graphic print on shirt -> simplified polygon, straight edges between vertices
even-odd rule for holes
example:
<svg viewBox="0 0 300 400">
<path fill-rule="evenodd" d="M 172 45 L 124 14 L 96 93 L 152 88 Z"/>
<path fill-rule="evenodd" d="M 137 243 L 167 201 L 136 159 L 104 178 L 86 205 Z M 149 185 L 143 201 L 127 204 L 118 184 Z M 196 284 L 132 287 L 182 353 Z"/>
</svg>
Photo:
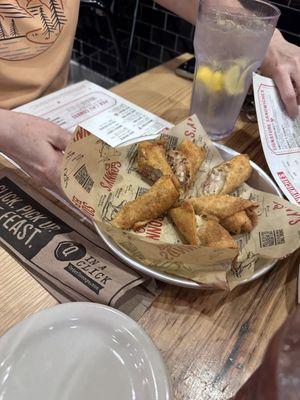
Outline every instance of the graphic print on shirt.
<svg viewBox="0 0 300 400">
<path fill-rule="evenodd" d="M 0 0 L 0 59 L 5 60 L 16 61 L 29 59 L 37 56 L 52 46 L 61 33 L 67 21 L 64 10 L 64 0 Z"/>
</svg>

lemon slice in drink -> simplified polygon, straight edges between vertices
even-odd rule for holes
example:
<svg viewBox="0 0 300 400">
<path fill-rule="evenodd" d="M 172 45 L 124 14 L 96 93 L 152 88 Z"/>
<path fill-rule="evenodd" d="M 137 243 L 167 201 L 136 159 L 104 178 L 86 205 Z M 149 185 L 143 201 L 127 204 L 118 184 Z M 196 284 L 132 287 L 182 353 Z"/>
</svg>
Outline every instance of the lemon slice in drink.
<svg viewBox="0 0 300 400">
<path fill-rule="evenodd" d="M 201 80 L 204 83 L 209 86 L 212 78 L 213 72 L 210 67 L 206 66 L 201 66 L 200 68 L 199 66 L 196 77 L 197 80 Z"/>
<path fill-rule="evenodd" d="M 233 60 L 233 63 L 237 65 L 243 70 L 246 68 L 249 63 L 249 59 L 244 57 L 242 58 L 238 58 Z"/>
<path fill-rule="evenodd" d="M 237 94 L 239 94 L 243 93 L 245 89 L 245 85 L 248 77 L 251 73 L 251 71 L 255 71 L 256 70 L 258 66 L 258 62 L 256 60 L 255 62 L 249 65 L 248 66 L 242 73 L 239 81 L 237 87 Z M 251 80 L 251 75 L 250 78 Z"/>
<path fill-rule="evenodd" d="M 245 58 L 241 58 L 235 60 L 233 65 L 227 69 L 224 73 L 224 86 L 228 94 L 232 96 L 239 95 L 243 93 L 245 89 L 245 84 L 250 71 L 252 68 L 254 71 L 258 63 L 256 62 L 249 65 L 249 60 Z"/>
<path fill-rule="evenodd" d="M 220 71 L 213 71 L 210 67 L 206 66 L 200 66 L 197 72 L 196 79 L 202 81 L 207 89 L 209 91 L 214 92 L 218 92 L 222 90 L 223 86 L 223 73 Z"/>
<path fill-rule="evenodd" d="M 240 94 L 241 87 L 240 82 L 241 74 L 241 70 L 239 66 L 237 65 L 233 65 L 227 69 L 224 73 L 224 85 L 225 89 L 230 96 L 234 96 L 235 95 Z"/>
<path fill-rule="evenodd" d="M 213 75 L 212 83 L 213 91 L 215 92 L 219 92 L 223 89 L 224 83 L 223 72 L 221 71 L 215 71 Z"/>
</svg>

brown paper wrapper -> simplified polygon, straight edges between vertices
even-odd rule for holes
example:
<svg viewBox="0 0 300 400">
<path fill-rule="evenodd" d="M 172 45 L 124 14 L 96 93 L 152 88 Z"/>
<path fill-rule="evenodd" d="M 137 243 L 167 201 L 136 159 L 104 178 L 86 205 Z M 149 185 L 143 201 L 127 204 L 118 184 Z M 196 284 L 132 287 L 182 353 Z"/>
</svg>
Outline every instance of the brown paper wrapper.
<svg viewBox="0 0 300 400">
<path fill-rule="evenodd" d="M 217 249 L 183 244 L 179 235 L 171 222 L 166 216 L 151 222 L 138 232 L 120 230 L 110 224 L 116 214 L 126 202 L 134 199 L 150 187 L 137 172 L 136 165 L 137 145 L 113 148 L 80 127 L 76 131 L 65 153 L 63 166 L 62 187 L 69 200 L 85 214 L 95 221 L 101 230 L 105 233 L 134 259 L 149 267 L 170 274 L 190 279 L 208 286 L 228 290 L 232 289 L 243 280 L 252 276 L 256 262 L 263 263 L 264 259 L 276 259 L 285 257 L 299 247 L 300 208 L 276 196 L 255 190 L 246 185 L 242 186 L 235 195 L 257 201 L 260 206 L 258 212 L 259 216 L 257 225 L 251 234 L 236 236 L 241 250 L 227 249 Z M 193 141 L 200 146 L 205 146 L 207 153 L 206 161 L 202 164 L 195 183 L 188 193 L 188 197 L 200 196 L 208 173 L 212 167 L 220 163 L 222 159 L 217 149 L 209 139 L 196 117 L 192 116 L 163 135 L 170 147 L 174 148 L 185 138 Z"/>
</svg>

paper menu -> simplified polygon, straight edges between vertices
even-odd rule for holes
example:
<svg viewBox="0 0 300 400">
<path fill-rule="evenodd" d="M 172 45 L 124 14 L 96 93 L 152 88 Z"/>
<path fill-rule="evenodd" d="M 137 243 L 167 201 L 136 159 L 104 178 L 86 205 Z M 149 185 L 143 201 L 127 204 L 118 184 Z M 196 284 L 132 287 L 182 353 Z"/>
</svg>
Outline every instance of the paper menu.
<svg viewBox="0 0 300 400">
<path fill-rule="evenodd" d="M 261 76 L 254 73 L 253 80 L 253 84 L 257 116 L 261 141 L 266 159 L 270 169 L 278 185 L 289 200 L 295 204 L 300 204 L 300 115 L 294 120 L 288 117 L 285 111 L 274 82 L 272 79 Z"/>
<path fill-rule="evenodd" d="M 15 111 L 23 112 L 43 118 L 55 123 L 65 129 L 73 132 L 78 125 L 89 131 L 113 147 L 149 139 L 153 139 L 165 129 L 173 126 L 168 122 L 139 107 L 119 96 L 89 81 L 82 81 L 20 107 L 16 108 Z"/>
</svg>

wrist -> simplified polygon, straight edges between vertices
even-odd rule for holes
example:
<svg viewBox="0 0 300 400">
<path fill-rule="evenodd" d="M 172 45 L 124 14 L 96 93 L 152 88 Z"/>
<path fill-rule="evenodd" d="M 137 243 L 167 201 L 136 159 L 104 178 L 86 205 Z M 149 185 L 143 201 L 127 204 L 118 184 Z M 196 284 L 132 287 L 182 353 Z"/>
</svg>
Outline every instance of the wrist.
<svg viewBox="0 0 300 400">
<path fill-rule="evenodd" d="M 0 109 L 0 152 L 2 152 L 9 156 L 12 156 L 16 150 L 16 148 L 18 145 L 18 138 L 23 134 L 26 129 L 26 118 L 31 116 L 24 114 L 15 112 L 8 110 Z"/>
<path fill-rule="evenodd" d="M 281 43 L 285 41 L 285 40 L 282 34 L 279 29 L 275 28 L 273 35 L 271 39 L 270 44 L 271 47 L 275 47 L 281 44 Z"/>
</svg>

